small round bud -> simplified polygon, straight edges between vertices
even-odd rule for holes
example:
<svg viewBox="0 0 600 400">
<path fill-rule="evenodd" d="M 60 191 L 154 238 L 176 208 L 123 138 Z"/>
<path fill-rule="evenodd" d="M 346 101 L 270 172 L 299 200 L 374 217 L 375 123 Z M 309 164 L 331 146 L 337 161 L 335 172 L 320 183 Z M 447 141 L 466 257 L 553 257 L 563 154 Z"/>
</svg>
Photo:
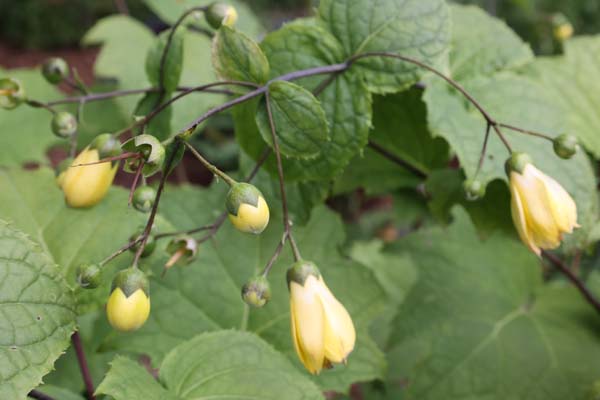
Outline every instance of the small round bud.
<svg viewBox="0 0 600 400">
<path fill-rule="evenodd" d="M 528 154 L 521 152 L 513 152 L 511 156 L 507 160 L 505 164 L 505 169 L 508 176 L 513 171 L 517 172 L 521 174 L 527 164 L 532 164 L 532 159 Z"/>
<path fill-rule="evenodd" d="M 198 250 L 198 243 L 193 237 L 187 236 L 179 236 L 170 241 L 166 249 L 167 253 L 171 256 L 165 265 L 165 269 L 170 269 L 174 264 L 186 265 L 195 260 Z"/>
<path fill-rule="evenodd" d="M 139 186 L 135 191 L 133 195 L 133 205 L 135 209 L 141 212 L 148 213 L 152 208 L 155 200 L 156 194 L 156 190 L 149 186 Z"/>
<path fill-rule="evenodd" d="M 262 233 L 268 224 L 270 216 L 268 206 L 261 192 L 253 185 L 246 183 L 234 183 L 231 187 L 226 197 L 226 206 L 231 223 L 239 230 L 243 232 L 258 234 Z"/>
<path fill-rule="evenodd" d="M 251 306 L 259 308 L 264 306 L 271 298 L 271 292 L 270 285 L 266 277 L 262 276 L 253 278 L 245 284 L 243 285 L 241 293 L 243 299 L 245 303 Z"/>
<path fill-rule="evenodd" d="M 21 82 L 15 79 L 11 78 L 4 78 L 0 80 L 0 108 L 4 109 L 9 110 L 13 109 L 20 105 L 26 98 L 25 92 Z"/>
<path fill-rule="evenodd" d="M 553 34 L 555 38 L 560 41 L 564 41 L 572 37 L 574 32 L 574 29 L 572 25 L 565 15 L 561 13 L 553 14 L 552 20 Z"/>
<path fill-rule="evenodd" d="M 221 3 L 215 3 L 208 7 L 205 14 L 207 22 L 215 29 L 219 29 L 223 25 L 231 27 L 235 24 L 238 18 L 238 15 L 236 10 L 233 6 Z"/>
<path fill-rule="evenodd" d="M 486 190 L 486 186 L 480 181 L 476 179 L 467 179 L 463 184 L 463 188 L 465 192 L 466 199 L 470 201 L 474 201 L 484 197 Z"/>
<path fill-rule="evenodd" d="M 121 147 L 126 151 L 141 153 L 144 163 L 142 170 L 143 175 L 146 177 L 153 175 L 161 169 L 164 161 L 166 152 L 164 147 L 160 141 L 152 135 L 143 134 L 134 137 L 125 142 Z M 139 167 L 140 163 L 140 159 L 131 159 L 125 166 L 124 170 L 128 172 L 135 173 Z"/>
<path fill-rule="evenodd" d="M 76 133 L 78 125 L 77 121 L 74 115 L 68 112 L 61 111 L 54 114 L 51 124 L 52 132 L 57 136 L 61 138 L 69 138 Z"/>
<path fill-rule="evenodd" d="M 69 67 L 66 61 L 62 58 L 54 57 L 46 60 L 42 66 L 42 73 L 44 77 L 49 83 L 53 84 L 57 84 L 61 82 L 68 77 L 69 73 Z"/>
<path fill-rule="evenodd" d="M 156 241 L 154 236 L 150 235 L 147 239 L 144 249 L 140 256 L 143 258 L 150 256 L 154 251 L 156 247 Z M 140 228 L 137 232 L 130 236 L 129 241 L 131 243 L 137 240 L 143 234 L 144 228 Z M 129 250 L 135 254 L 139 249 L 142 243 L 140 242 L 133 246 Z"/>
<path fill-rule="evenodd" d="M 150 312 L 149 282 L 145 274 L 137 268 L 130 267 L 117 273 L 114 278 L 112 283 L 111 292 L 106 307 L 107 318 L 112 327 L 120 331 L 127 332 L 136 330 L 142 326 L 146 321 Z"/>
<path fill-rule="evenodd" d="M 99 265 L 95 264 L 81 264 L 77 267 L 76 274 L 76 278 L 78 285 L 82 288 L 86 289 L 90 289 L 97 288 L 102 282 L 102 271 Z"/>
<path fill-rule="evenodd" d="M 577 138 L 573 135 L 567 134 L 562 134 L 555 138 L 553 142 L 553 146 L 555 154 L 561 158 L 565 159 L 569 159 L 575 155 L 578 149 L 578 142 Z"/>
<path fill-rule="evenodd" d="M 105 158 L 118 156 L 122 153 L 121 144 L 117 138 L 113 135 L 109 133 L 106 133 L 96 136 L 90 145 L 90 148 L 98 150 L 99 156 L 101 158 Z"/>
</svg>

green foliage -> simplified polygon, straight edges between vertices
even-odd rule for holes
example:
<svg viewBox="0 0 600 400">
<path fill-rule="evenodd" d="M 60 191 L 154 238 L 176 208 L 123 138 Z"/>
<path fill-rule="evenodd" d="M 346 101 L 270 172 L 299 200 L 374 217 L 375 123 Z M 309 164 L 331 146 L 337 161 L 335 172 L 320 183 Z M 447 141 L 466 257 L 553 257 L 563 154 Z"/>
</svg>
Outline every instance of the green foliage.
<svg viewBox="0 0 600 400">
<path fill-rule="evenodd" d="M 0 368 L 2 372 L 2 378 L 0 382 L 0 397 L 8 399 L 17 399 L 24 398 L 31 388 L 36 386 L 44 375 L 50 371 L 54 362 L 68 346 L 70 336 L 75 328 L 75 301 L 72 291 L 67 285 L 60 270 L 46 252 L 21 232 L 1 220 L 0 225 L 0 269 L 2 293 L 0 297 L 0 306 L 3 316 L 0 328 L 2 332 L 2 349 L 0 353 Z"/>
<path fill-rule="evenodd" d="M 153 86 L 160 87 L 162 83 L 165 91 L 169 93 L 175 91 L 179 83 L 183 66 L 184 32 L 184 28 L 178 28 L 173 34 L 169 31 L 162 33 L 147 54 L 145 67 L 148 79 Z M 169 49 L 164 58 L 164 67 L 161 75 L 161 67 L 163 56 L 169 37 L 171 37 L 169 45 Z"/>
</svg>

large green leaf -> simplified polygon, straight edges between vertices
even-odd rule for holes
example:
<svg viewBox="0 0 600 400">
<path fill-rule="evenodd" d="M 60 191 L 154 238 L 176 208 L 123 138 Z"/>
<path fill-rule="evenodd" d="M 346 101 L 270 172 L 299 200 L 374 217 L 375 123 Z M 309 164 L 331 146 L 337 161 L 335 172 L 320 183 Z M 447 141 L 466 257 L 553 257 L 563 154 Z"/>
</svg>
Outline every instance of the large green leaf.
<svg viewBox="0 0 600 400">
<path fill-rule="evenodd" d="M 597 158 L 600 157 L 600 137 L 597 133 L 597 129 L 600 124 L 600 115 L 597 110 L 600 103 L 600 89 L 595 87 L 596 77 L 600 75 L 600 65 L 598 61 L 600 54 L 600 36 L 576 38 L 565 43 L 565 55 L 560 57 L 547 57 L 536 60 L 528 70 L 529 75 L 544 86 L 552 96 L 554 102 L 562 106 L 567 119 L 566 131 L 578 137 L 585 148 Z"/>
<path fill-rule="evenodd" d="M 278 399 L 283 398 L 293 400 L 323 399 L 323 395 L 315 385 L 299 373 L 287 359 L 253 334 L 231 331 L 219 331 L 200 335 L 176 347 L 167 355 L 160 368 L 160 383 L 153 380 L 150 374 L 139 365 L 128 359 L 121 357 L 115 359 L 107 376 L 98 389 L 98 393 L 109 394 L 117 400 L 168 399 L 179 399 L 183 400 L 204 398 L 225 399 Z"/>
<path fill-rule="evenodd" d="M 270 277 L 273 295 L 271 302 L 261 309 L 249 309 L 240 299 L 240 288 L 247 280 L 264 267 L 281 238 L 281 219 L 274 215 L 269 226 L 260 236 L 240 234 L 227 221 L 213 241 L 203 243 L 199 250 L 198 259 L 189 266 L 170 270 L 164 279 L 159 277 L 166 257 L 151 266 L 156 273 L 151 282 L 152 310 L 149 320 L 139 331 L 125 335 L 115 333 L 106 338 L 103 348 L 149 354 L 154 363 L 158 363 L 172 347 L 202 332 L 235 328 L 254 332 L 292 359 L 297 368 L 304 370 L 294 353 L 289 328 L 289 298 L 285 276 L 286 269 L 293 263 L 287 248 L 273 267 Z M 358 332 L 358 342 L 355 351 L 350 355 L 347 366 L 338 366 L 316 378 L 322 388 L 343 391 L 353 382 L 373 379 L 380 376 L 384 365 L 382 355 L 366 333 L 369 324 L 382 307 L 382 291 L 370 272 L 362 266 L 341 257 L 337 248 L 345 241 L 341 221 L 323 207 L 313 210 L 312 216 L 306 227 L 295 229 L 296 239 L 304 257 L 317 263 L 331 289 L 348 310 L 355 322 Z M 202 190 L 189 187 L 167 188 L 160 212 L 176 229 L 188 229 L 210 223 L 224 210 L 223 190 Z"/>
<path fill-rule="evenodd" d="M 68 346 L 71 335 L 75 328 L 75 302 L 72 291 L 66 283 L 59 269 L 43 249 L 29 239 L 26 235 L 0 220 L 0 274 L 2 278 L 0 282 L 0 308 L 2 315 L 0 326 L 1 337 L 0 364 L 0 398 L 20 400 L 25 398 L 28 392 L 39 384 L 43 376 L 50 371 L 54 362 Z"/>
<path fill-rule="evenodd" d="M 539 261 L 519 243 L 505 235 L 494 235 L 484 242 L 479 240 L 464 211 L 456 209 L 454 223 L 447 229 L 434 228 L 410 236 L 387 250 L 395 254 L 411 257 L 419 270 L 418 280 L 398 310 L 389 346 L 390 360 L 388 398 L 431 399 L 582 399 L 596 378 L 600 363 L 600 340 L 597 333 L 600 328 L 600 321 L 594 311 L 575 290 L 560 283 L 542 285 Z"/>
<path fill-rule="evenodd" d="M 318 100 L 307 90 L 293 83 L 282 81 L 278 81 L 269 85 L 269 95 L 271 111 L 280 151 L 285 157 L 312 158 L 316 157 L 325 143 L 329 140 L 327 123 L 325 113 Z M 271 128 L 266 103 L 263 99 L 259 106 L 256 117 L 256 122 L 263 139 L 273 147 Z"/>
<path fill-rule="evenodd" d="M 51 145 L 60 142 L 52 133 L 50 126 L 52 117 L 50 113 L 43 109 L 34 109 L 22 104 L 18 109 L 8 110 L 0 109 L 0 165 L 7 166 L 14 166 L 29 162 L 45 163 L 46 159 L 46 152 Z M 48 101 L 58 98 L 58 93 L 55 88 L 44 80 L 39 70 L 18 69 L 12 70 L 4 70 L 0 68 L 0 77 L 12 77 L 21 81 L 29 98 L 41 101 Z"/>
<path fill-rule="evenodd" d="M 164 58 L 164 64 L 162 78 L 165 91 L 169 93 L 175 91 L 179 83 L 183 66 L 185 28 L 179 28 L 171 35 L 172 30 L 165 31 L 157 38 L 147 54 L 145 66 L 148 79 L 153 86 L 159 87 L 161 78 L 161 66 L 165 49 L 170 36 L 171 38 L 169 48 Z"/>
<path fill-rule="evenodd" d="M 341 43 L 346 57 L 371 52 L 387 52 L 412 57 L 426 64 L 436 65 L 446 53 L 450 36 L 450 21 L 448 8 L 444 0 L 376 0 L 321 0 L 319 7 L 319 16 L 326 26 Z M 378 93 L 395 92 L 406 88 L 418 80 L 423 71 L 410 64 L 394 59 L 377 57 L 360 60 L 354 68 L 359 71 L 364 78 L 370 90 Z"/>
<path fill-rule="evenodd" d="M 168 106 L 168 107 L 155 116 L 144 128 L 145 128 L 144 132 L 154 136 L 161 140 L 168 138 L 171 134 L 171 123 L 173 111 L 173 106 Z M 151 92 L 144 95 L 137 105 L 134 111 L 134 116 L 140 118 L 144 117 L 153 112 L 158 107 L 170 99 L 170 95 L 165 96 L 157 92 Z"/>
</svg>

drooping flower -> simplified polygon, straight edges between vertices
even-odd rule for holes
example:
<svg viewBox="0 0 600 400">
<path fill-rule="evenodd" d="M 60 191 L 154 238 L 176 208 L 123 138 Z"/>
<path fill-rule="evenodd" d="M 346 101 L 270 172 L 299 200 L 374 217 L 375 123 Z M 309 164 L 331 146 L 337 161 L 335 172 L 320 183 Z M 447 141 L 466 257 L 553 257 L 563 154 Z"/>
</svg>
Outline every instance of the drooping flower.
<svg viewBox="0 0 600 400">
<path fill-rule="evenodd" d="M 147 278 L 143 272 L 136 268 L 128 268 L 118 273 L 114 278 L 110 295 L 106 307 L 107 318 L 111 326 L 115 329 L 125 332 L 133 331 L 139 329 L 146 321 L 150 312 L 149 283 Z"/>
</svg>

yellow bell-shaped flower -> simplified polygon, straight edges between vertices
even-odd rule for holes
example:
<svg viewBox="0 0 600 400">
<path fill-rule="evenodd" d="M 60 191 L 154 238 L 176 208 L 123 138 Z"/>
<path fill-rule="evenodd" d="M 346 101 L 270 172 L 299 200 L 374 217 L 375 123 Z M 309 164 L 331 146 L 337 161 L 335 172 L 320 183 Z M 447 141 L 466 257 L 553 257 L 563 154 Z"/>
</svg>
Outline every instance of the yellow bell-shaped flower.
<svg viewBox="0 0 600 400">
<path fill-rule="evenodd" d="M 308 371 L 313 374 L 317 374 L 324 368 L 328 368 L 334 363 L 345 362 L 348 356 L 354 348 L 356 337 L 355 329 L 351 318 L 344 306 L 334 297 L 325 283 L 316 266 L 309 262 L 299 260 L 288 272 L 288 283 L 290 294 L 291 328 L 293 341 L 298 357 Z"/>
<path fill-rule="evenodd" d="M 69 206 L 75 208 L 90 207 L 98 203 L 103 199 L 112 183 L 118 167 L 117 163 L 113 166 L 111 162 L 107 162 L 93 165 L 77 166 L 83 164 L 95 163 L 101 159 L 99 150 L 92 148 L 88 146 L 76 157 L 70 167 L 60 174 L 57 179 L 57 183 L 64 193 L 66 202 Z"/>
<path fill-rule="evenodd" d="M 129 268 L 118 273 L 113 280 L 112 290 L 107 303 L 106 308 L 107 318 L 110 324 L 115 329 L 124 332 L 134 331 L 140 328 L 146 321 L 150 312 L 150 301 L 148 287 L 148 281 L 143 272 L 136 268 Z"/>
<path fill-rule="evenodd" d="M 229 219 L 234 226 L 239 230 L 243 232 L 257 234 L 262 233 L 268 224 L 270 216 L 269 208 L 262 194 L 257 188 L 250 184 L 244 183 L 234 183 L 230 189 L 226 198 L 226 205 L 228 212 Z"/>
<path fill-rule="evenodd" d="M 575 227 L 580 227 L 577 223 L 577 211 L 576 204 L 572 198 L 558 182 L 538 170 L 531 162 L 528 156 L 522 153 L 515 153 L 509 161 L 508 166 L 511 196 L 511 211 L 514 224 L 522 241 L 535 253 L 539 256 L 542 249 L 554 249 L 560 245 L 564 233 L 571 233 Z"/>
</svg>

